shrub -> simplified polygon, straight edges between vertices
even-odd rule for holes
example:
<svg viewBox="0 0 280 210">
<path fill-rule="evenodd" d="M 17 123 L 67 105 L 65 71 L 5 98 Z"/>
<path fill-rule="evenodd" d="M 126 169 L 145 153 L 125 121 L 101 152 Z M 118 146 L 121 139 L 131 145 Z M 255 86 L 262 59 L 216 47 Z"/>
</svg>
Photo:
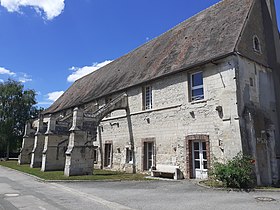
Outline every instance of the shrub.
<svg viewBox="0 0 280 210">
<path fill-rule="evenodd" d="M 234 158 L 230 160 L 226 163 L 225 164 L 216 162 L 214 165 L 212 173 L 214 177 L 215 178 L 223 183 L 226 187 L 235 188 L 249 188 L 253 187 L 254 182 L 253 173 L 253 167 L 254 159 L 253 161 L 250 157 L 243 155 L 240 151 Z"/>
</svg>

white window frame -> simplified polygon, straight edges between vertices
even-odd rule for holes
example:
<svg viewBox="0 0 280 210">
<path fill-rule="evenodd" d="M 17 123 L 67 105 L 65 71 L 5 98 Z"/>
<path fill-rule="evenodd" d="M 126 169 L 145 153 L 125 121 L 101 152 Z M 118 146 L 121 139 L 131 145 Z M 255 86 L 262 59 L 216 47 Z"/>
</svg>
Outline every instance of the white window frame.
<svg viewBox="0 0 280 210">
<path fill-rule="evenodd" d="M 198 71 L 198 72 L 191 73 L 190 76 L 190 100 L 193 101 L 203 100 L 205 98 L 204 89 L 203 74 L 203 72 L 202 71 Z M 202 76 L 202 85 L 193 86 L 193 75 L 195 75 L 196 74 L 201 74 Z M 203 93 L 203 94 L 198 96 L 197 98 L 197 96 L 193 96 L 193 90 L 197 90 L 198 89 L 202 89 Z"/>
<path fill-rule="evenodd" d="M 144 86 L 143 89 L 143 110 L 149 110 L 153 108 L 153 90 L 151 85 L 146 85 L 148 86 Z"/>
<path fill-rule="evenodd" d="M 203 144 L 204 142 L 206 148 L 206 142 L 201 140 L 197 140 L 192 142 L 192 149 L 193 167 L 193 177 L 200 179 L 204 179 L 207 178 L 208 174 L 208 167 L 207 152 L 207 148 L 203 149 Z M 195 163 L 197 161 L 199 161 L 199 168 L 196 168 Z M 195 158 L 195 152 L 197 152 L 199 153 L 199 157 L 197 158 Z M 198 149 L 195 149 L 194 146 L 195 143 L 198 143 Z M 204 152 L 206 155 L 206 157 L 203 156 Z M 204 167 L 205 162 L 206 164 L 206 168 Z"/>
</svg>

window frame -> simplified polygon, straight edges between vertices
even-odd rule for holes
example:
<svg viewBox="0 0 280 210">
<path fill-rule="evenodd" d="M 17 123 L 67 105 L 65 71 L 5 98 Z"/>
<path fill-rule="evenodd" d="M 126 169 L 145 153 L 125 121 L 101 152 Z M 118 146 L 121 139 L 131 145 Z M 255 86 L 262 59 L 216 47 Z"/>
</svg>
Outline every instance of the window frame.
<svg viewBox="0 0 280 210">
<path fill-rule="evenodd" d="M 156 166 L 156 143 L 155 138 L 145 138 L 147 139 L 142 139 L 142 169 L 143 171 L 147 171 L 151 169 L 151 168 Z M 149 144 L 152 147 L 150 148 L 149 149 Z M 149 162 L 151 163 L 149 167 Z M 151 154 L 149 153 L 150 151 L 151 153 Z"/>
<path fill-rule="evenodd" d="M 190 102 L 193 102 L 203 100 L 205 99 L 204 89 L 203 72 L 204 71 L 195 71 L 197 72 L 190 73 L 189 78 L 189 84 Z M 193 86 L 193 75 L 197 75 L 195 74 L 201 74 L 202 76 L 202 85 Z M 199 90 L 197 89 L 202 89 L 202 95 L 199 95 L 199 98 L 195 99 L 197 98 L 194 98 L 198 96 L 194 96 L 193 93 L 194 90 Z"/>
<path fill-rule="evenodd" d="M 149 110 L 153 109 L 153 89 L 151 85 L 145 85 L 144 87 L 143 85 L 142 92 L 142 102 L 143 102 L 142 106 L 142 110 Z M 149 88 L 149 94 L 147 98 L 147 95 L 147 88 Z M 147 102 L 148 100 L 148 104 Z"/>
</svg>

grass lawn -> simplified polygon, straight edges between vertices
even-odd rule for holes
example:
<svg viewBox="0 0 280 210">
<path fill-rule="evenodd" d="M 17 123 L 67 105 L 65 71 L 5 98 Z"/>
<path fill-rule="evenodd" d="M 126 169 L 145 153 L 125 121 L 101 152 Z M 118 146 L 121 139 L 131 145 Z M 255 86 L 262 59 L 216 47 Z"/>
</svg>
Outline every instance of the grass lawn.
<svg viewBox="0 0 280 210">
<path fill-rule="evenodd" d="M 40 178 L 47 180 L 146 180 L 145 175 L 141 174 L 129 174 L 122 172 L 113 171 L 105 170 L 95 169 L 93 175 L 81 176 L 74 176 L 68 177 L 64 176 L 63 171 L 56 171 L 44 172 L 40 171 L 40 168 L 30 168 L 29 165 L 19 165 L 18 166 L 17 161 L 0 161 L 0 165 L 33 175 Z"/>
</svg>

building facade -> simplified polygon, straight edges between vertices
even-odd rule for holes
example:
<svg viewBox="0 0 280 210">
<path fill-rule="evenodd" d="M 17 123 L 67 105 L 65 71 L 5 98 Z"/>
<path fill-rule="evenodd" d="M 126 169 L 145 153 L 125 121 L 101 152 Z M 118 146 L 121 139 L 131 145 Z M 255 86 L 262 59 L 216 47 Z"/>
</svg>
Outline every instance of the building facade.
<svg viewBox="0 0 280 210">
<path fill-rule="evenodd" d="M 213 161 L 225 162 L 240 152 L 252 156 L 255 160 L 255 172 L 258 185 L 267 185 L 279 182 L 280 166 L 280 138 L 279 134 L 280 104 L 280 43 L 273 0 L 224 0 L 181 23 L 160 36 L 100 69 L 78 80 L 48 109 L 44 112 L 42 118 L 27 127 L 19 163 L 30 163 L 32 167 L 39 167 L 43 170 L 64 170 L 65 175 L 91 174 L 94 167 L 131 172 L 148 172 L 160 165 L 179 167 L 180 178 L 206 178 Z"/>
</svg>

